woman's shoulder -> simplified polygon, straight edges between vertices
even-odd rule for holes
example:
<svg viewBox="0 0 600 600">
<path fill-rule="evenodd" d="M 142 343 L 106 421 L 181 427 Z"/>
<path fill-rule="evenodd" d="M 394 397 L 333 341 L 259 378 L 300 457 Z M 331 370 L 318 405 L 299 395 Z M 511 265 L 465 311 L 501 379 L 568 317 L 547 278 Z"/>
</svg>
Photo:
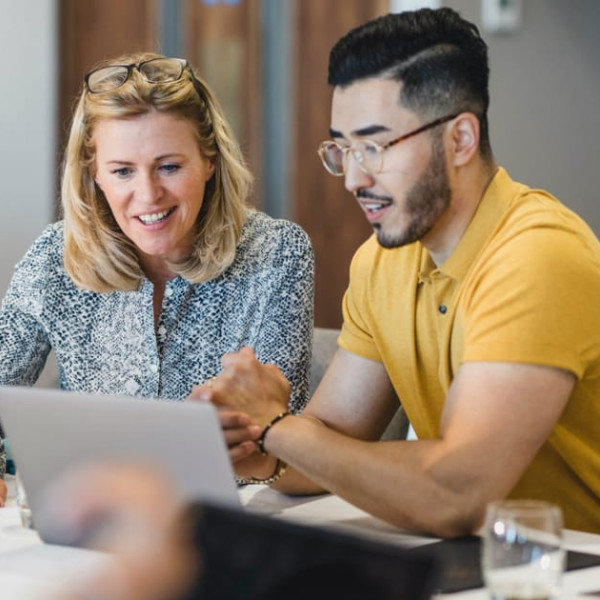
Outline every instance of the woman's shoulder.
<svg viewBox="0 0 600 600">
<path fill-rule="evenodd" d="M 58 222 L 47 226 L 42 233 L 33 243 L 15 267 L 7 295 L 7 297 L 15 297 L 23 299 L 31 298 L 37 298 L 41 295 L 45 297 L 49 290 L 57 289 L 57 285 L 62 286 L 68 278 L 65 273 L 63 263 L 63 251 L 64 243 L 62 222 Z"/>
<path fill-rule="evenodd" d="M 275 219 L 259 211 L 249 211 L 247 218 L 243 227 L 234 262 L 228 270 L 227 275 L 247 277 L 251 273 L 271 271 L 275 268 L 282 272 L 297 268 L 299 263 L 311 265 L 314 261 L 312 245 L 307 234 L 300 226 L 285 219 Z"/>
<path fill-rule="evenodd" d="M 265 250 L 285 247 L 297 253 L 312 252 L 312 244 L 308 235 L 300 225 L 286 219 L 272 217 L 260 211 L 250 211 L 243 228 L 240 243 L 240 248 L 248 249 L 252 247 Z"/>
<path fill-rule="evenodd" d="M 24 256 L 18 264 L 17 268 L 23 268 L 27 267 L 32 268 L 40 267 L 47 268 L 52 266 L 57 267 L 62 267 L 63 261 L 64 238 L 63 221 L 58 221 L 47 226 L 36 240 L 31 245 Z"/>
</svg>

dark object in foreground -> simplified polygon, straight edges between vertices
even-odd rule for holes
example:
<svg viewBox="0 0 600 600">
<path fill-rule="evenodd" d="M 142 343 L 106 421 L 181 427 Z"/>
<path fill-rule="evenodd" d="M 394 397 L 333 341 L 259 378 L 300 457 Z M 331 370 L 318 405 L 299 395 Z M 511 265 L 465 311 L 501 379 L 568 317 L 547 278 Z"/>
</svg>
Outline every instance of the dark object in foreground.
<svg viewBox="0 0 600 600">
<path fill-rule="evenodd" d="M 346 600 L 428 600 L 437 583 L 437 562 L 425 553 L 416 554 L 399 546 L 360 538 L 329 529 L 309 527 L 261 515 L 209 505 L 195 505 L 186 515 L 194 532 L 196 547 L 201 551 L 202 577 L 187 599 L 268 600 L 330 600 L 337 597 Z"/>
</svg>

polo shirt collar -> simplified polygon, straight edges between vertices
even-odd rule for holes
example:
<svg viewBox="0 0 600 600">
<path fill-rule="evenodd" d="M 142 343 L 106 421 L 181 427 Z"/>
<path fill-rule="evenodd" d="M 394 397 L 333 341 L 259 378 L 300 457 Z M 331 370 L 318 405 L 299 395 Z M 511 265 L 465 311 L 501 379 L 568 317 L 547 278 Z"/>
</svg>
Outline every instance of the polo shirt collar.
<svg viewBox="0 0 600 600">
<path fill-rule="evenodd" d="M 470 223 L 458 244 L 446 261 L 439 267 L 439 271 L 450 278 L 460 281 L 464 278 L 474 259 L 483 247 L 505 212 L 511 195 L 506 193 L 513 187 L 513 182 L 508 174 L 503 168 L 499 167 L 487 188 Z M 431 260 L 429 253 L 425 251 L 422 257 L 422 268 Z"/>
</svg>

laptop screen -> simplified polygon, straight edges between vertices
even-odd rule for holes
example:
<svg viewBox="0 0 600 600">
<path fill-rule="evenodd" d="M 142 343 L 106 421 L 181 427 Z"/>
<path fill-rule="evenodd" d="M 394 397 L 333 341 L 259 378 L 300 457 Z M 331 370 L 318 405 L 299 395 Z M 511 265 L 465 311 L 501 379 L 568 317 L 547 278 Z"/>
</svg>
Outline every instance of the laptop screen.
<svg viewBox="0 0 600 600">
<path fill-rule="evenodd" d="M 43 500 L 44 490 L 67 470 L 100 461 L 124 461 L 144 463 L 161 470 L 170 478 L 184 503 L 201 500 L 214 502 L 232 507 L 242 507 L 225 443 L 215 407 L 209 404 L 100 395 L 35 388 L 0 386 L 0 419 L 32 510 L 35 529 L 46 542 L 61 543 L 59 532 L 53 531 L 52 524 L 36 519 L 36 512 Z"/>
</svg>

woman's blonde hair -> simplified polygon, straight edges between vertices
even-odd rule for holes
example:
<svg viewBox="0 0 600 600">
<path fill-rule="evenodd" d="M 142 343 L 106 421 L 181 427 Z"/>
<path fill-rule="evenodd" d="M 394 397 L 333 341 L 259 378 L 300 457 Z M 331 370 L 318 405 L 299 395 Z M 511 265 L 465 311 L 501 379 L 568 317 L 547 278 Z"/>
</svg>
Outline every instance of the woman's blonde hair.
<svg viewBox="0 0 600 600">
<path fill-rule="evenodd" d="M 192 282 L 202 282 L 219 276 L 232 262 L 247 213 L 246 203 L 253 180 L 246 166 L 239 146 L 218 102 L 206 84 L 186 66 L 180 80 L 161 83 L 149 83 L 136 68 L 131 69 L 127 81 L 117 89 L 92 94 L 84 87 L 78 100 L 72 122 L 64 160 L 62 183 L 62 203 L 65 237 L 64 261 L 66 270 L 79 287 L 99 292 L 137 289 L 144 275 L 138 259 L 135 246 L 120 229 L 101 190 L 95 182 L 96 154 L 93 133 L 98 120 L 108 118 L 128 118 L 154 111 L 164 112 L 189 121 L 194 125 L 201 155 L 215 164 L 214 176 L 207 182 L 201 211 L 198 217 L 195 243 L 191 254 L 184 262 L 170 265 L 173 271 Z M 139 53 L 117 57 L 98 66 L 138 64 L 149 59 L 165 57 L 152 53 Z"/>
</svg>

